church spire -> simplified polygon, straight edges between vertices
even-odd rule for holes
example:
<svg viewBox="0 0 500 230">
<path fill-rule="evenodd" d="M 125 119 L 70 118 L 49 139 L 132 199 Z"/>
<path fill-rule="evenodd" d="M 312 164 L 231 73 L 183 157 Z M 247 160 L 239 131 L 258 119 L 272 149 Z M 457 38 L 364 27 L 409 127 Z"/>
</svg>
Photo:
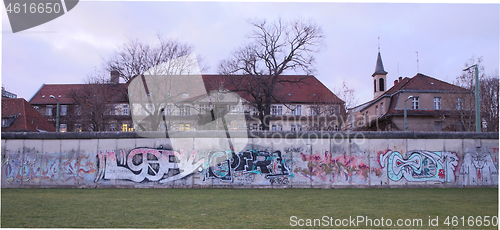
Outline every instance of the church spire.
<svg viewBox="0 0 500 230">
<path fill-rule="evenodd" d="M 380 52 L 380 48 L 379 50 L 376 64 L 375 72 L 372 75 L 373 78 L 376 75 L 387 75 L 388 72 L 385 71 L 383 65 L 381 56 Z"/>
</svg>

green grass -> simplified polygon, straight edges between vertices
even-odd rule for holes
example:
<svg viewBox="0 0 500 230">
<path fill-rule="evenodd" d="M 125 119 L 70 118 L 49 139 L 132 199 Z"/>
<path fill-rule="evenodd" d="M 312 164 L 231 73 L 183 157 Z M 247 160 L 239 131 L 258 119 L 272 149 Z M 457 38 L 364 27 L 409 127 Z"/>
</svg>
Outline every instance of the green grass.
<svg viewBox="0 0 500 230">
<path fill-rule="evenodd" d="M 423 219 L 423 228 L 429 228 L 428 223 L 429 216 L 439 216 L 439 228 L 449 228 L 442 223 L 447 216 L 498 216 L 498 189 L 494 188 L 441 189 L 437 188 L 423 189 L 242 189 L 1 189 L 1 227 L 6 228 L 54 227 L 59 228 L 292 228 L 290 219 L 291 215 L 301 219 L 317 219 L 325 216 L 342 219 L 351 217 L 364 216 L 374 219 L 389 218 L 395 222 L 398 219 Z M 365 228 L 363 224 L 352 228 Z M 469 228 L 466 220 L 464 228 Z"/>
</svg>

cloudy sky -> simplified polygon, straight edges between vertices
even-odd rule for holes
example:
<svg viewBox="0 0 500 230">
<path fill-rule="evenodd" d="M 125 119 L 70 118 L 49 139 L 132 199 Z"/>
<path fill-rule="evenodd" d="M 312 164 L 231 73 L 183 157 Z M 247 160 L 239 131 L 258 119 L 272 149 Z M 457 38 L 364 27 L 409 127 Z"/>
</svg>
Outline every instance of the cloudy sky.
<svg viewBox="0 0 500 230">
<path fill-rule="evenodd" d="M 379 43 L 389 88 L 398 76 L 411 77 L 417 74 L 417 51 L 418 55 L 418 72 L 449 82 L 461 73 L 465 62 L 474 55 L 483 57 L 486 74 L 492 74 L 499 71 L 499 4 L 485 4 L 359 3 L 307 3 L 255 2 L 251 3 L 233 2 L 200 2 L 80 1 L 76 7 L 64 15 L 40 26 L 13 34 L 5 9 L 2 18 L 2 86 L 28 101 L 43 84 L 72 83 L 82 83 L 88 74 L 102 67 L 103 60 L 129 39 L 138 39 L 146 43 L 154 43 L 158 33 L 192 45 L 197 55 L 201 55 L 210 69 L 204 73 L 216 73 L 218 63 L 230 56 L 231 52 L 246 42 L 253 28 L 246 22 L 250 19 L 266 19 L 271 22 L 277 18 L 313 20 L 322 27 L 325 37 L 322 50 L 317 55 L 315 76 L 332 90 L 344 81 L 357 92 L 360 104 L 373 98 L 372 74 L 374 72 Z"/>
</svg>

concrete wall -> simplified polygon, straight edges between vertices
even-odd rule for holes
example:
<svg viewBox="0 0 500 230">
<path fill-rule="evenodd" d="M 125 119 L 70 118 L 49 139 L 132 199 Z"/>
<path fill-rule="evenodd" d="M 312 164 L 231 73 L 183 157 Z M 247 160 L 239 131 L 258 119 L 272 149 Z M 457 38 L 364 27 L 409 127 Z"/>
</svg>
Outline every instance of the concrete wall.
<svg viewBox="0 0 500 230">
<path fill-rule="evenodd" d="M 232 139 L 233 144 L 247 143 L 245 147 L 233 154 L 229 150 L 228 142 L 225 133 L 203 132 L 188 132 L 176 139 L 154 138 L 142 138 L 133 133 L 2 133 L 1 148 L 1 188 L 75 187 L 96 188 L 107 187 L 130 188 L 198 188 L 211 187 L 256 188 L 311 188 L 364 187 L 429 187 L 498 186 L 498 167 L 499 151 L 498 133 L 466 133 L 368 132 L 346 133 L 342 132 L 266 133 L 249 133 L 250 139 L 241 138 L 236 135 Z"/>
</svg>

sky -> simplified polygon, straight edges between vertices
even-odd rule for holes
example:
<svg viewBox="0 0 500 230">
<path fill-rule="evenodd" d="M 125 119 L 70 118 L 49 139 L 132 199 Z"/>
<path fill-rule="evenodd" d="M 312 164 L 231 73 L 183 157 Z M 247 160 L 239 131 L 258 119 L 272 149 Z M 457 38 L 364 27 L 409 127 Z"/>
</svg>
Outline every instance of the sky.
<svg viewBox="0 0 500 230">
<path fill-rule="evenodd" d="M 203 73 L 216 74 L 219 62 L 230 57 L 232 52 L 250 41 L 249 36 L 254 28 L 247 22 L 252 19 L 265 19 L 270 22 L 278 18 L 310 20 L 321 26 L 324 36 L 321 52 L 316 53 L 315 76 L 332 91 L 344 82 L 355 90 L 359 105 L 373 98 L 373 76 L 379 46 L 387 78 L 387 87 L 391 88 L 398 77 L 414 77 L 418 72 L 450 83 L 461 74 L 465 62 L 474 55 L 482 58 L 486 74 L 499 73 L 499 22 L 500 4 L 424 3 L 347 3 L 325 2 L 309 3 L 299 2 L 196 2 L 138 1 L 80 1 L 76 7 L 60 17 L 39 26 L 13 34 L 4 6 L 2 18 L 2 59 L 1 63 L 2 85 L 9 91 L 29 101 L 43 84 L 66 84 L 83 83 L 88 75 L 103 67 L 104 60 L 131 38 L 146 43 L 155 44 L 157 34 L 192 45 L 195 52 L 209 69 Z"/>
</svg>

